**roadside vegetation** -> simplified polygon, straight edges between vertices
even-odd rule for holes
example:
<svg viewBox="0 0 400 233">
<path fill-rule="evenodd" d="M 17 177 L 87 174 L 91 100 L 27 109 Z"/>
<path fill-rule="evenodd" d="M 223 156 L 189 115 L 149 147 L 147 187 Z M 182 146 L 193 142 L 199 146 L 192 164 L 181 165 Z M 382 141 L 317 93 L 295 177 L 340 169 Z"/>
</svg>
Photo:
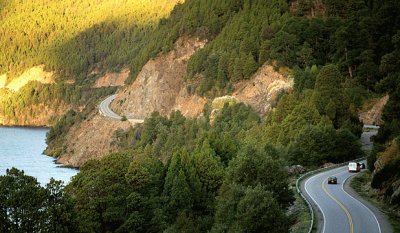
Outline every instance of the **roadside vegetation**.
<svg viewBox="0 0 400 233">
<path fill-rule="evenodd" d="M 311 222 L 311 217 L 308 205 L 298 192 L 297 193 L 296 186 L 296 180 L 300 177 L 296 176 L 292 176 L 290 180 L 290 183 L 294 192 L 294 197 L 295 199 L 292 206 L 290 208 L 287 213 L 288 214 L 290 219 L 291 219 L 291 226 L 289 230 L 289 232 L 294 233 L 305 233 L 309 230 Z M 317 224 L 314 224 L 314 228 L 315 226 Z M 316 219 L 313 220 L 316 221 Z"/>
<path fill-rule="evenodd" d="M 382 199 L 381 195 L 375 190 L 371 189 L 371 185 L 372 175 L 370 171 L 366 171 L 352 179 L 351 186 L 354 190 L 364 198 L 372 203 L 379 208 L 379 210 L 389 217 L 389 222 L 393 228 L 394 232 L 400 232 L 400 215 L 397 206 L 394 206 L 388 203 L 387 200 Z"/>
</svg>

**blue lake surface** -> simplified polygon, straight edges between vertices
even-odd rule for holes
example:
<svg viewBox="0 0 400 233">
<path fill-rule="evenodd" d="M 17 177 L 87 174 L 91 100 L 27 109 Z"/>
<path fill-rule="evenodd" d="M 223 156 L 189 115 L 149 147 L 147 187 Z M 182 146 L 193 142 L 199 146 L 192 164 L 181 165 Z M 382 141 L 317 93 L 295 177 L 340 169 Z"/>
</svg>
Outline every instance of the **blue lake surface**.
<svg viewBox="0 0 400 233">
<path fill-rule="evenodd" d="M 43 152 L 46 147 L 45 139 L 48 129 L 44 128 L 29 128 L 7 127 L 0 127 L 0 175 L 6 175 L 6 169 L 14 167 L 25 171 L 25 174 L 35 177 L 43 186 L 48 183 L 51 177 L 53 177 L 57 180 L 62 180 L 65 184 L 69 182 L 71 177 L 78 173 L 78 170 L 69 168 L 62 167 L 58 164 L 55 164 L 54 158 L 44 155 Z"/>
</svg>

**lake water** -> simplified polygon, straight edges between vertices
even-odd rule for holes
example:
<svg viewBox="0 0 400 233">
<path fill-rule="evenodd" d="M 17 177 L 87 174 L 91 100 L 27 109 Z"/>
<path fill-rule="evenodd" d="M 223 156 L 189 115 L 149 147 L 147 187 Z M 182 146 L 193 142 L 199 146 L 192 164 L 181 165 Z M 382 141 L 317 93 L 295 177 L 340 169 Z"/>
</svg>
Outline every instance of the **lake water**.
<svg viewBox="0 0 400 233">
<path fill-rule="evenodd" d="M 0 175 L 5 175 L 8 168 L 15 167 L 20 170 L 24 170 L 26 174 L 35 177 L 43 186 L 48 183 L 51 177 L 53 177 L 57 180 L 62 180 L 65 184 L 69 182 L 71 177 L 78 173 L 78 170 L 69 168 L 62 167 L 58 164 L 54 164 L 54 158 L 44 155 L 43 152 L 46 147 L 45 139 L 48 129 L 42 128 L 29 128 L 7 127 L 0 127 Z"/>
</svg>

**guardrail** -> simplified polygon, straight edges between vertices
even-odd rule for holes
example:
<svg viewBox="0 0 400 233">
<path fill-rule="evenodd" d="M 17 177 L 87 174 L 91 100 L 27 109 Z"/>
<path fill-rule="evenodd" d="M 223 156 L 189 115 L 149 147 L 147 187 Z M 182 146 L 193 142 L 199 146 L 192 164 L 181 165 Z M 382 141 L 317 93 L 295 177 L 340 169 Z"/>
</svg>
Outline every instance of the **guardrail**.
<svg viewBox="0 0 400 233">
<path fill-rule="evenodd" d="M 305 178 L 311 175 L 312 175 L 325 171 L 333 169 L 339 167 L 344 166 L 349 163 L 352 162 L 357 162 L 367 159 L 364 157 L 349 161 L 342 163 L 333 165 L 329 167 L 320 168 L 306 173 L 300 176 L 296 181 L 296 186 L 297 192 L 307 204 L 309 208 L 311 217 L 310 227 L 309 228 L 308 233 L 311 233 L 313 229 L 315 220 L 314 219 L 314 210 L 311 204 L 308 200 L 303 194 L 299 186 L 300 182 Z"/>
<path fill-rule="evenodd" d="M 308 233 L 311 233 L 314 225 L 314 212 L 310 202 L 307 199 L 303 194 L 300 189 L 299 187 L 299 183 L 304 177 L 308 176 L 310 172 L 308 172 L 299 177 L 296 181 L 296 186 L 297 192 L 301 197 L 307 204 L 310 212 L 311 217 L 311 221 Z"/>
</svg>

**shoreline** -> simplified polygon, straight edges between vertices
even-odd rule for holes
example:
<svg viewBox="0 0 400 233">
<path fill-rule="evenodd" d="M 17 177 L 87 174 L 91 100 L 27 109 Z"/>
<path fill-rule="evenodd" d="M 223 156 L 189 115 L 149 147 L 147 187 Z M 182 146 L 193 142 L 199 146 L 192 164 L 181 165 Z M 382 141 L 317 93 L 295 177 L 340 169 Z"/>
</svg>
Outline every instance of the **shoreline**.
<svg viewBox="0 0 400 233">
<path fill-rule="evenodd" d="M 18 128 L 23 129 L 42 130 L 48 130 L 52 127 L 50 126 L 43 126 L 25 125 L 4 125 L 0 124 L 0 128 Z M 79 167 L 72 166 L 70 165 L 66 165 L 62 163 L 59 162 L 58 159 L 45 153 L 46 150 L 48 146 L 46 142 L 46 148 L 44 151 L 43 149 L 42 155 L 49 157 L 53 159 L 53 163 L 57 165 L 57 168 L 67 168 L 77 170 L 79 171 Z"/>
<path fill-rule="evenodd" d="M 0 125 L 0 131 L 5 140 L 1 141 L 0 155 L 1 165 L 0 167 L 1 175 L 5 174 L 6 169 L 10 169 L 13 167 L 25 171 L 26 174 L 34 177 L 43 185 L 47 184 L 52 176 L 55 180 L 61 180 L 66 184 L 70 182 L 71 177 L 79 173 L 79 169 L 74 167 L 66 166 L 57 162 L 57 159 L 44 153 L 43 150 L 48 146 L 46 142 L 46 132 L 48 132 L 48 127 L 12 126 L 8 126 Z"/>
<path fill-rule="evenodd" d="M 53 163 L 54 162 L 55 165 L 56 163 L 57 167 L 62 168 L 67 168 L 77 170 L 79 171 L 80 170 L 79 167 L 75 167 L 71 165 L 66 165 L 62 163 L 58 162 L 58 159 L 51 156 L 47 155 L 43 153 L 45 155 L 54 159 Z"/>
<path fill-rule="evenodd" d="M 51 127 L 52 126 L 42 125 L 44 126 L 30 125 L 6 125 L 0 124 L 0 128 L 20 128 L 37 129 L 41 128 L 46 129 L 50 129 Z"/>
</svg>

